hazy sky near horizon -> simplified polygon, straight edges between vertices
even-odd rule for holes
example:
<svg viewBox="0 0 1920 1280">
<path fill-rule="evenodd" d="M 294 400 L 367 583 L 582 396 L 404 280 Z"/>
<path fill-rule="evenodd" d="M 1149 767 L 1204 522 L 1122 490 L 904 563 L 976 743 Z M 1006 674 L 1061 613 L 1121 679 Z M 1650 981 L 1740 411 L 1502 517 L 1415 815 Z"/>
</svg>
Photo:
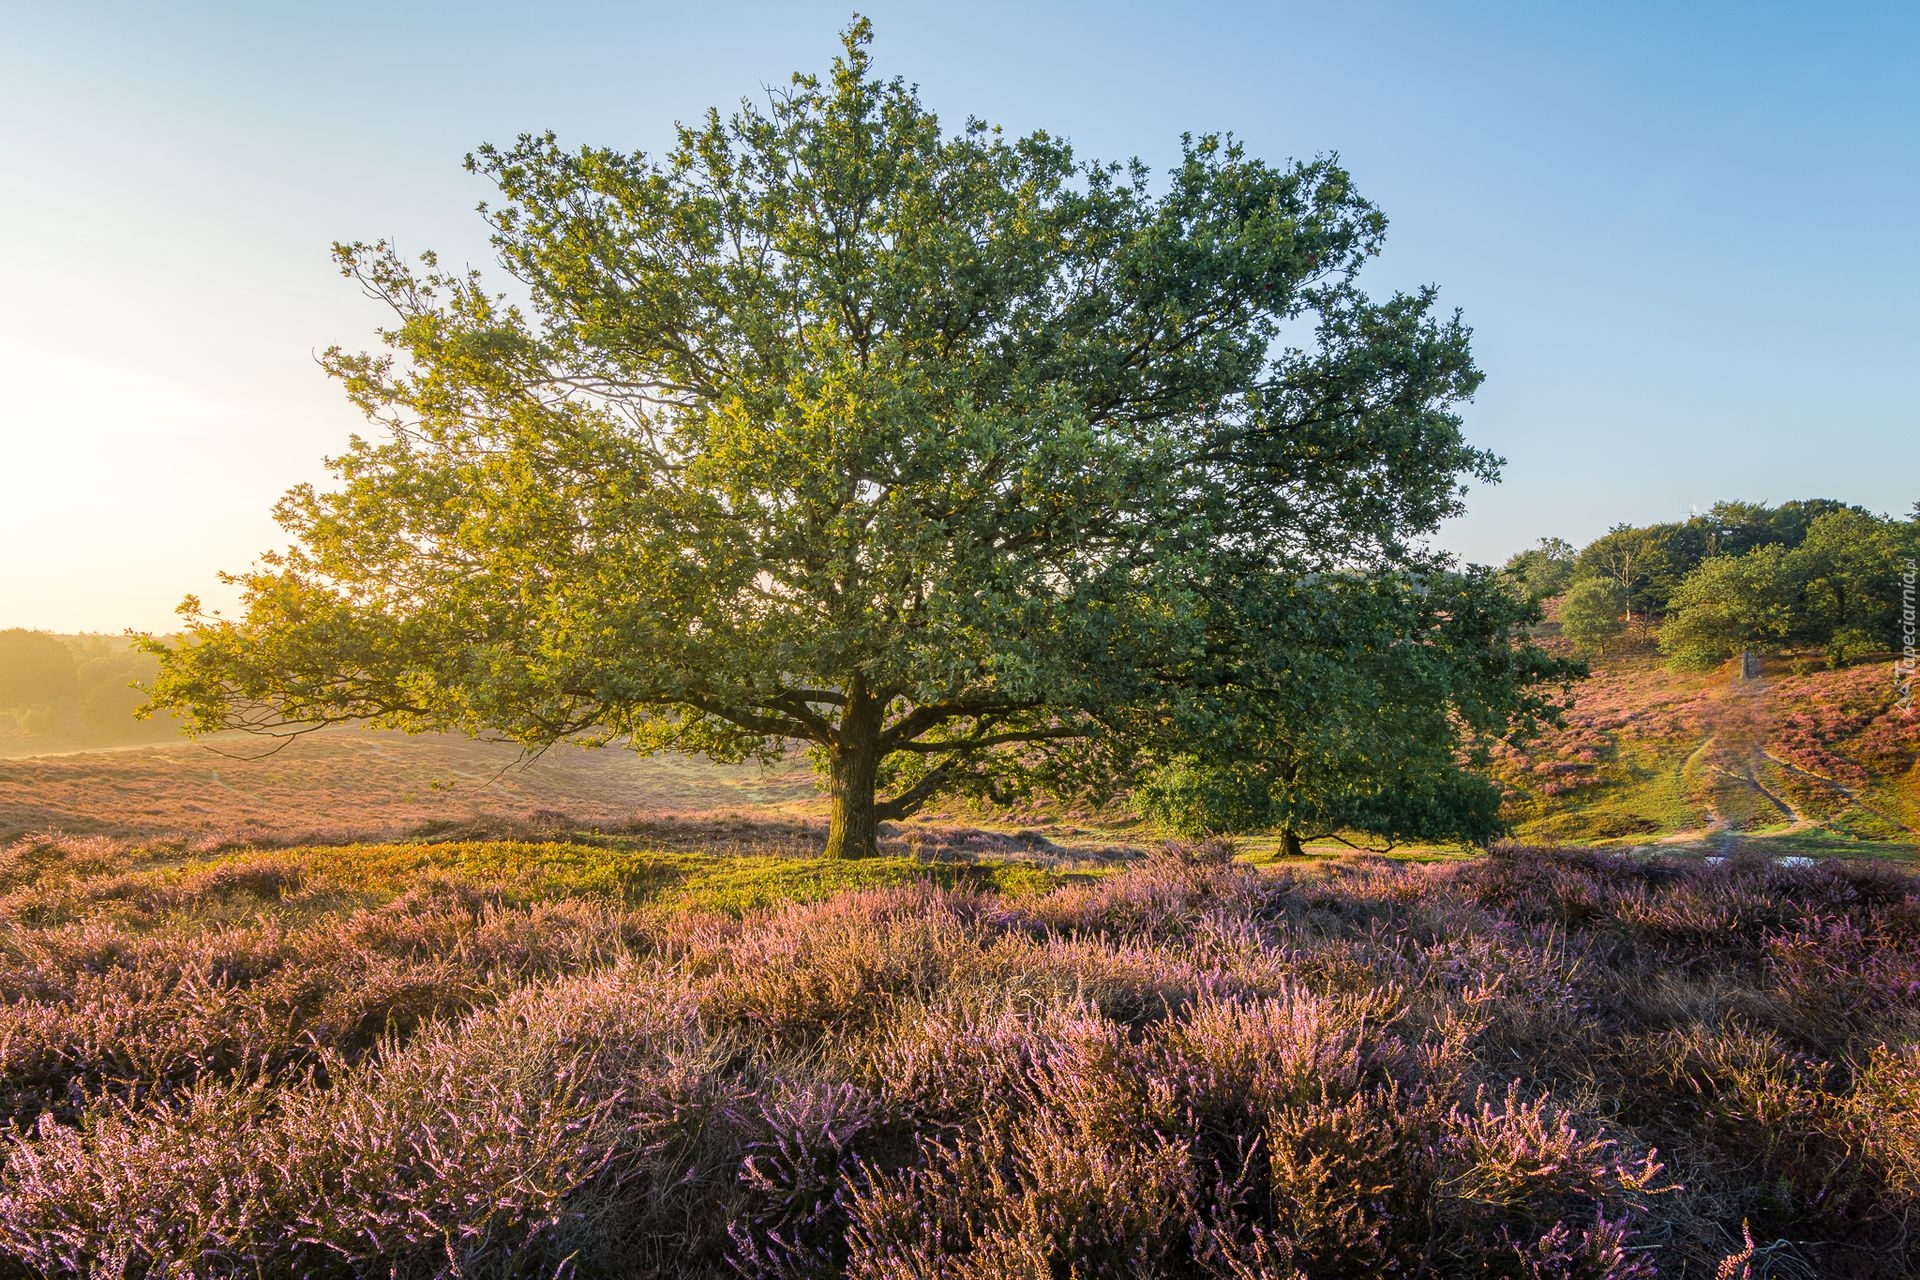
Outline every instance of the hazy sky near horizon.
<svg viewBox="0 0 1920 1280">
<path fill-rule="evenodd" d="M 1270 161 L 1336 151 L 1392 222 L 1385 254 L 1366 277 L 1377 291 L 1435 282 L 1471 325 L 1487 383 L 1467 414 L 1470 439 L 1508 459 L 1503 484 L 1476 492 L 1440 541 L 1474 560 L 1493 563 L 1545 534 L 1583 543 L 1615 522 L 1679 518 L 1720 498 L 1832 497 L 1899 512 L 1920 496 L 1920 303 L 1920 4 L 897 4 L 869 0 L 879 70 L 911 79 L 950 125 L 969 116 L 1068 136 L 1083 157 L 1168 163 L 1183 131 L 1231 130 Z M 89 631 L 168 627 L 183 593 L 223 600 L 214 576 L 280 543 L 271 504 L 365 424 L 314 364 L 327 345 L 368 346 L 383 315 L 332 268 L 331 241 L 382 237 L 485 267 L 491 260 L 474 204 L 489 193 L 459 162 L 474 145 L 552 127 L 566 142 L 661 150 L 673 123 L 828 63 L 853 5 L 54 4 L 0 0 L 0 525 L 0 625 Z"/>
</svg>

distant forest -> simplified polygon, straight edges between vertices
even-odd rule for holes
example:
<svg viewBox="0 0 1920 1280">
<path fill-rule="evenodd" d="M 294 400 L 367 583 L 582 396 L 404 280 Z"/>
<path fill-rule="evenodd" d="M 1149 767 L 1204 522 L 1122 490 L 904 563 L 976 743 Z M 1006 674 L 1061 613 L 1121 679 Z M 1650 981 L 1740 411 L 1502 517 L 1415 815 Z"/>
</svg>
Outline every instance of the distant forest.
<svg viewBox="0 0 1920 1280">
<path fill-rule="evenodd" d="M 138 744 L 170 740 L 178 735 L 177 721 L 165 714 L 144 722 L 133 718 L 133 711 L 145 700 L 133 682 L 150 678 L 155 670 L 154 658 L 132 649 L 123 637 L 97 634 L 65 635 L 15 628 L 0 631 L 0 755 Z"/>
<path fill-rule="evenodd" d="M 1641 526 L 1620 524 L 1582 549 L 1552 537 L 1510 558 L 1502 573 L 1522 594 L 1548 605 L 1566 638 L 1588 655 L 1603 656 L 1622 647 L 1656 644 L 1674 665 L 1700 670 L 1748 653 L 1757 657 L 1790 653 L 1834 668 L 1898 648 L 1903 573 L 1920 555 L 1920 502 L 1906 518 L 1886 517 L 1836 500 L 1814 499 L 1782 503 L 1722 502 L 1685 520 Z"/>
</svg>

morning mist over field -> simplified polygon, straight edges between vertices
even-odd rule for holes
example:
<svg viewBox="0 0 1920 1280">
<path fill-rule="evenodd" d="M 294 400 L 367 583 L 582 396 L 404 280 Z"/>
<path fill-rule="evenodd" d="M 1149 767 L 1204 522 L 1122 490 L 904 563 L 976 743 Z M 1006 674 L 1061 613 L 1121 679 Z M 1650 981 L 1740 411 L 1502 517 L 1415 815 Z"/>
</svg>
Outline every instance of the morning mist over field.
<svg viewBox="0 0 1920 1280">
<path fill-rule="evenodd" d="M 0 1277 L 1376 1280 L 1912 1279 L 1920 1273 L 1920 488 L 1910 465 L 1920 19 L 1908 6 L 967 6 L 14 7 L 3 29 L 0 344 Z"/>
</svg>

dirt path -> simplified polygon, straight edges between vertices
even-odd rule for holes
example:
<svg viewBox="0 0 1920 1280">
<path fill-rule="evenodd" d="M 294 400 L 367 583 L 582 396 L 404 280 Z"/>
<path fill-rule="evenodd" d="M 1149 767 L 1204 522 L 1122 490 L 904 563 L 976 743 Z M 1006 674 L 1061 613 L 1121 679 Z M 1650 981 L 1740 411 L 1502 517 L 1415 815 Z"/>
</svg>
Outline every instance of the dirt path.
<svg viewBox="0 0 1920 1280">
<path fill-rule="evenodd" d="M 1744 783 L 1758 795 L 1770 803 L 1792 822 L 1794 829 L 1817 825 L 1817 821 L 1807 816 L 1788 800 L 1770 790 L 1761 782 L 1751 768 L 1735 769 L 1717 767 L 1721 776 Z"/>
<path fill-rule="evenodd" d="M 1699 745 L 1682 760 L 1677 772 L 1688 798 L 1708 817 L 1704 830 L 1671 833 L 1661 843 L 1707 842 L 1718 846 L 1756 825 L 1757 814 L 1739 812 L 1748 800 L 1764 806 L 1786 821 L 1782 835 L 1824 828 L 1825 824 L 1801 810 L 1792 799 L 1767 786 L 1760 777 L 1766 763 L 1782 763 L 1766 749 L 1767 734 L 1765 709 L 1770 687 L 1766 681 L 1736 679 L 1724 685 L 1703 716 L 1703 735 Z"/>
<path fill-rule="evenodd" d="M 1762 754 L 1775 765 L 1799 776 L 1816 781 L 1842 794 L 1853 805 L 1909 834 L 1920 834 L 1920 830 L 1862 799 L 1856 789 L 1831 777 L 1808 770 L 1762 748 Z"/>
<path fill-rule="evenodd" d="M 1746 831 L 1765 826 L 1769 835 L 1835 831 L 1832 821 L 1805 812 L 1789 793 L 1762 780 L 1769 767 L 1829 789 L 1851 806 L 1910 836 L 1920 834 L 1920 829 L 1863 799 L 1853 786 L 1795 764 L 1769 749 L 1771 682 L 1734 678 L 1720 687 L 1703 715 L 1702 740 L 1680 763 L 1676 772 L 1687 797 L 1708 819 L 1703 830 L 1670 833 L 1659 841 L 1664 844 L 1697 843 L 1721 845 Z M 1780 827 L 1764 820 L 1768 810 L 1784 821 Z M 1751 804 L 1758 812 L 1740 812 Z"/>
</svg>

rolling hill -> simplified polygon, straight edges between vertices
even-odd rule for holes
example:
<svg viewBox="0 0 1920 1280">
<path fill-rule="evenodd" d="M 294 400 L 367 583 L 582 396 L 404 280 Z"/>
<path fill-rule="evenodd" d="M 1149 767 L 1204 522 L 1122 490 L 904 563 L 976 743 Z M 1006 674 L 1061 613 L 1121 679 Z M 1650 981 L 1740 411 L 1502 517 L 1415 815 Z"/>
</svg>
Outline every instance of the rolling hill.
<svg viewBox="0 0 1920 1280">
<path fill-rule="evenodd" d="M 1602 662 L 1575 694 L 1563 729 L 1501 759 L 1499 773 L 1510 789 L 1510 812 L 1521 839 L 1580 843 L 1696 845 L 1710 851 L 1738 840 L 1760 840 L 1807 853 L 1874 854 L 1920 845 L 1920 721 L 1900 714 L 1890 664 L 1876 661 L 1835 671 L 1798 669 L 1788 660 L 1769 660 L 1754 680 L 1740 680 L 1729 668 L 1703 674 L 1675 671 L 1646 654 Z"/>
</svg>

